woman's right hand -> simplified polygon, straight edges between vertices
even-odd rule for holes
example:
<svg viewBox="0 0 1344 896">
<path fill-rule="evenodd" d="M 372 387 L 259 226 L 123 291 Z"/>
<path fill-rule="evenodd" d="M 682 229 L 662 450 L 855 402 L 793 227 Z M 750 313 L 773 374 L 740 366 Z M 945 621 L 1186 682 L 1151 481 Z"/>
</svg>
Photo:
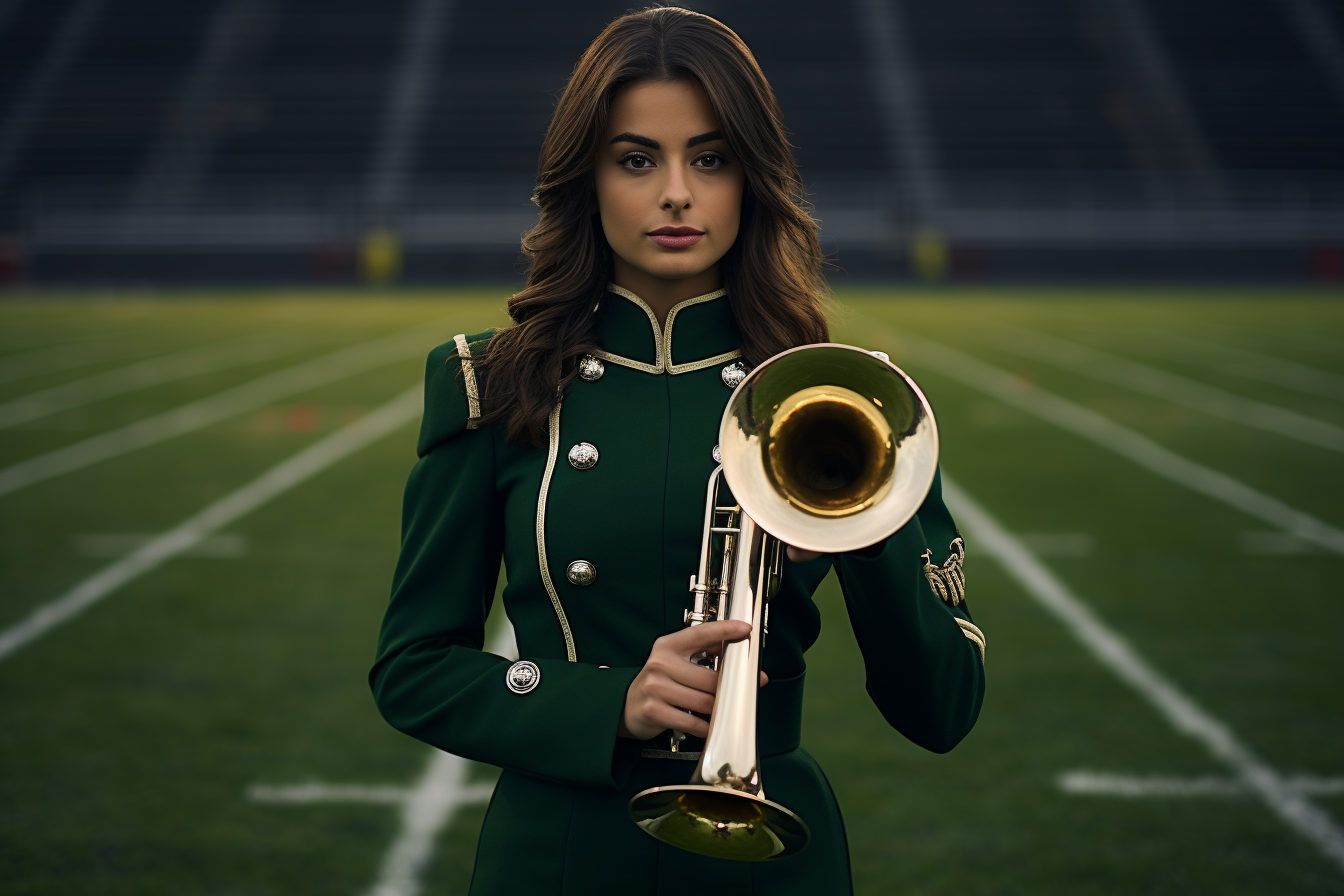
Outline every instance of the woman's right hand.
<svg viewBox="0 0 1344 896">
<path fill-rule="evenodd" d="M 744 621 L 726 620 L 706 623 L 662 636 L 655 641 L 648 659 L 628 689 L 618 734 L 623 737 L 646 740 L 668 729 L 676 729 L 693 736 L 704 737 L 708 734 L 708 722 L 688 713 L 693 712 L 708 716 L 712 711 L 718 678 L 713 670 L 691 661 L 703 653 L 717 654 L 722 643 L 742 640 L 750 634 L 751 626 Z M 763 670 L 760 674 L 760 684 L 764 685 L 768 679 Z"/>
</svg>

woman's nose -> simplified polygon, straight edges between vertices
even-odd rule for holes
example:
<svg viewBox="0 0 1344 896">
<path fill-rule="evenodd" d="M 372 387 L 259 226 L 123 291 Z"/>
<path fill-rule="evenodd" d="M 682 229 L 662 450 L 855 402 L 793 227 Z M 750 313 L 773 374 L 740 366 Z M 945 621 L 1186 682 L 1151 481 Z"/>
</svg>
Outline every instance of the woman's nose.
<svg viewBox="0 0 1344 896">
<path fill-rule="evenodd" d="M 666 180 L 660 207 L 666 210 L 682 210 L 690 207 L 692 198 L 686 178 L 681 173 L 673 171 Z"/>
</svg>

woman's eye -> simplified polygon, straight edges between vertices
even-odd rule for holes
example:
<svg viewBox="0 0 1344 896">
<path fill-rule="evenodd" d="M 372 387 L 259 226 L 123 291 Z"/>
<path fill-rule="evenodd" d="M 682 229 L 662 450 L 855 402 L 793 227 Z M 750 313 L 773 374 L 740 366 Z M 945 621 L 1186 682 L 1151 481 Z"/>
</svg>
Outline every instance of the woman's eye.
<svg viewBox="0 0 1344 896">
<path fill-rule="evenodd" d="M 713 154 L 707 154 L 697 158 L 694 163 L 696 166 L 712 170 L 723 167 L 727 161 L 721 156 Z"/>
<path fill-rule="evenodd" d="M 626 167 L 636 170 L 642 170 L 648 168 L 653 167 L 653 163 L 651 159 L 643 154 L 633 153 L 625 156 L 620 160 L 620 164 Z"/>
</svg>

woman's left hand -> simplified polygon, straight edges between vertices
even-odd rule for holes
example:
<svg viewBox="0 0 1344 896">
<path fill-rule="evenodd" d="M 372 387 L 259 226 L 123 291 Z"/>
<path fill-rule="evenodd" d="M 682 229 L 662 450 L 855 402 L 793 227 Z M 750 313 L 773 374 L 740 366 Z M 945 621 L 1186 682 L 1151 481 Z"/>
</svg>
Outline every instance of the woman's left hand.
<svg viewBox="0 0 1344 896">
<path fill-rule="evenodd" d="M 790 561 L 797 562 L 806 562 L 820 558 L 823 554 L 819 552 L 808 551 L 787 544 L 787 555 Z"/>
</svg>

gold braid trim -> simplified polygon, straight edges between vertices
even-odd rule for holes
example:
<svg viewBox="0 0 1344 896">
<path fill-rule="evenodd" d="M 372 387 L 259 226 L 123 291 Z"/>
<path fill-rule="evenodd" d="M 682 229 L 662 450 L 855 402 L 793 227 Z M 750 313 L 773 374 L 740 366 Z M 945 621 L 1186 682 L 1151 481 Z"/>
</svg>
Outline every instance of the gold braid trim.
<svg viewBox="0 0 1344 896">
<path fill-rule="evenodd" d="M 559 597 L 552 580 L 546 554 L 545 533 L 545 513 L 549 489 L 559 449 L 561 402 L 559 398 L 548 419 L 549 437 L 548 455 L 537 502 L 535 534 L 540 575 L 558 620 L 565 642 L 568 662 L 577 662 L 577 652 L 572 632 Z"/>
<path fill-rule="evenodd" d="M 985 637 L 980 629 L 969 621 L 958 617 L 954 617 L 957 623 L 961 628 L 965 637 L 976 644 L 979 649 L 982 661 L 984 663 L 986 642 Z"/>
<path fill-rule="evenodd" d="M 478 386 L 474 371 L 474 367 L 470 350 L 464 334 L 457 334 L 454 339 L 461 365 L 463 380 L 468 401 L 469 416 L 466 425 L 466 429 L 478 429 L 481 415 Z"/>
<path fill-rule="evenodd" d="M 965 580 L 964 569 L 965 549 L 963 539 L 959 536 L 948 545 L 951 553 L 941 567 L 935 566 L 932 559 L 932 550 L 926 550 L 920 557 L 924 561 L 922 570 L 931 588 L 940 599 L 954 607 L 958 606 L 965 598 Z"/>
</svg>

